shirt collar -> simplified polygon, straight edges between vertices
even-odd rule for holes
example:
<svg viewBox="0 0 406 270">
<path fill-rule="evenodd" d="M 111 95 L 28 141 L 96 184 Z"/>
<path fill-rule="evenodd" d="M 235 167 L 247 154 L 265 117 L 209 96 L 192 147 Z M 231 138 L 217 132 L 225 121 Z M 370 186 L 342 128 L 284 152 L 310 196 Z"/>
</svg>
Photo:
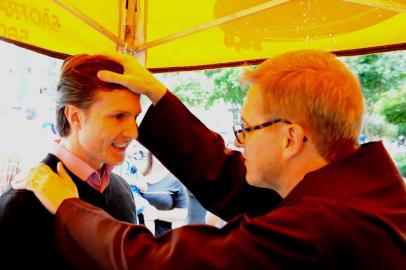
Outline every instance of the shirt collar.
<svg viewBox="0 0 406 270">
<path fill-rule="evenodd" d="M 101 192 L 106 188 L 109 183 L 109 177 L 110 173 L 114 166 L 104 164 L 101 170 L 101 175 L 97 171 L 84 161 L 72 153 L 61 145 L 57 139 L 52 146 L 51 153 L 61 160 L 64 165 L 73 173 L 82 180 L 89 183 L 92 187 Z"/>
</svg>

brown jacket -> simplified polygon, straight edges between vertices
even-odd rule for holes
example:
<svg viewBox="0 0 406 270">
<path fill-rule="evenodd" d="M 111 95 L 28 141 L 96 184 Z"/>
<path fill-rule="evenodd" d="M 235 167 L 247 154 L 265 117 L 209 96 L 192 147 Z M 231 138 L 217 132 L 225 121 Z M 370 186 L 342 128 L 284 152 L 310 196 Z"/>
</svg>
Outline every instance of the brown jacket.
<svg viewBox="0 0 406 270">
<path fill-rule="evenodd" d="M 103 212 L 77 199 L 66 200 L 57 212 L 57 237 L 62 253 L 77 266 L 83 269 L 394 269 L 406 269 L 406 186 L 381 143 L 373 143 L 365 145 L 355 153 L 308 174 L 279 205 L 279 198 L 271 191 L 249 187 L 244 180 L 245 170 L 240 153 L 226 150 L 220 137 L 208 130 L 188 112 L 172 94 L 168 93 L 155 107 L 150 108 L 140 128 L 140 141 L 153 151 L 196 196 L 204 206 L 224 219 L 232 219 L 221 229 L 203 225 L 184 226 L 155 238 L 143 227 L 116 221 Z"/>
</svg>

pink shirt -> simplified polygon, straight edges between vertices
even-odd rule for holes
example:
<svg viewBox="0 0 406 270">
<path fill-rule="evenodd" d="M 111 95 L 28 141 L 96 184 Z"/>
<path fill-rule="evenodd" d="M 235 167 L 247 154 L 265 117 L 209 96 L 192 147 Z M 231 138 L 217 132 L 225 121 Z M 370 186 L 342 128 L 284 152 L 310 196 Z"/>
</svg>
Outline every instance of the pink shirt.
<svg viewBox="0 0 406 270">
<path fill-rule="evenodd" d="M 68 150 L 58 143 L 56 140 L 52 148 L 51 153 L 61 160 L 65 167 L 73 173 L 82 180 L 86 182 L 92 187 L 102 193 L 109 184 L 109 175 L 114 166 L 104 164 L 101 170 L 101 175 L 93 168 L 85 162 L 76 156 Z"/>
</svg>

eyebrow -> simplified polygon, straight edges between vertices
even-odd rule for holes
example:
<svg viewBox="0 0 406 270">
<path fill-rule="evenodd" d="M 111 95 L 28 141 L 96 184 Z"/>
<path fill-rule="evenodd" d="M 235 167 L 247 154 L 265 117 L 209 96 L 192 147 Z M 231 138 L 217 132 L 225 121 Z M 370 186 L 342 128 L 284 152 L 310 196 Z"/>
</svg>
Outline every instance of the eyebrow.
<svg viewBox="0 0 406 270">
<path fill-rule="evenodd" d="M 111 113 L 117 113 L 128 114 L 132 114 L 128 111 L 122 110 L 112 110 Z"/>
<path fill-rule="evenodd" d="M 114 110 L 110 112 L 110 113 L 114 114 L 121 113 L 127 115 L 131 115 L 132 113 L 132 112 L 124 110 Z M 137 117 L 142 113 L 140 112 L 138 113 L 137 114 L 136 112 L 135 117 Z"/>
</svg>

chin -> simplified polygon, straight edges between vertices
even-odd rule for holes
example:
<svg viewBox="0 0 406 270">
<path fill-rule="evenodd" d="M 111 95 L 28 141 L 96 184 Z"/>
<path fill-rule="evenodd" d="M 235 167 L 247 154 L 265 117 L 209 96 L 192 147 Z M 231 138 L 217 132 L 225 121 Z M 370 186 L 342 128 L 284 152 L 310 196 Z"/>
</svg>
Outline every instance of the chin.
<svg viewBox="0 0 406 270">
<path fill-rule="evenodd" d="M 254 176 L 248 173 L 247 172 L 246 179 L 247 183 L 252 186 L 258 186 L 258 182 L 256 180 Z"/>
<path fill-rule="evenodd" d="M 269 187 L 266 182 L 261 179 L 261 178 L 257 176 L 251 175 L 247 173 L 246 180 L 249 185 L 261 188 L 269 188 Z"/>
<path fill-rule="evenodd" d="M 117 161 L 112 164 L 114 165 L 119 165 L 123 163 L 124 161 L 124 159 Z"/>
<path fill-rule="evenodd" d="M 115 158 L 113 159 L 114 158 L 110 159 L 105 163 L 112 165 L 112 166 L 116 166 L 121 164 L 123 163 L 125 159 L 123 158 Z"/>
</svg>

